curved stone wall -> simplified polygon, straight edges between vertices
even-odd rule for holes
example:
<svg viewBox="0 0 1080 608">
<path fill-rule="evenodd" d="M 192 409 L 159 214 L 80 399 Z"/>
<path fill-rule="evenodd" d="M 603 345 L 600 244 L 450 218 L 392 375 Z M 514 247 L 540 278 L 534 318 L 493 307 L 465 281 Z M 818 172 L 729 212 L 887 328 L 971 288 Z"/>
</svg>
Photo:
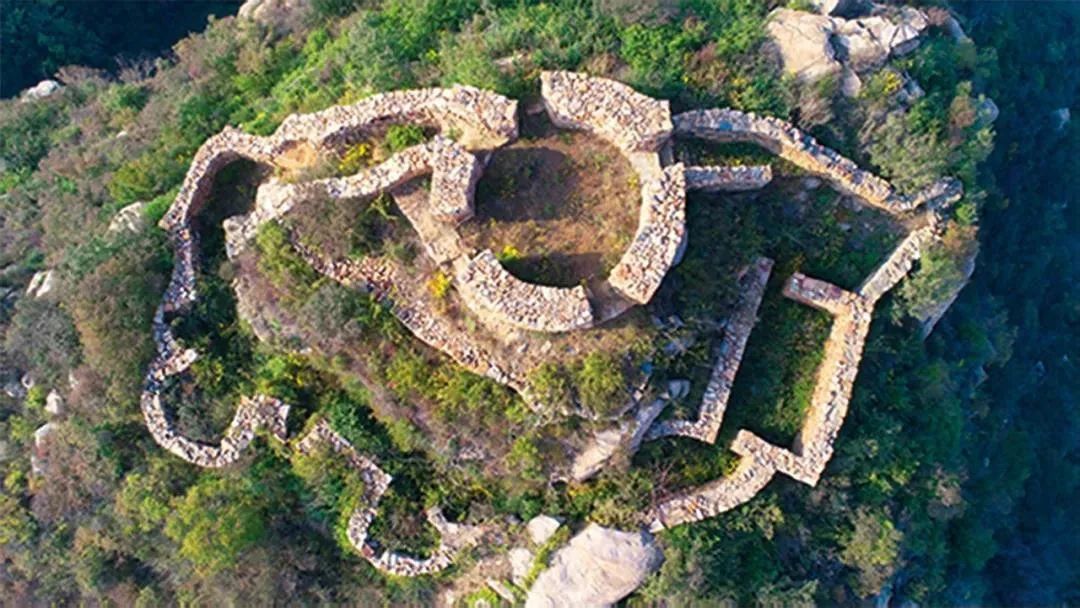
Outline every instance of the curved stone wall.
<svg viewBox="0 0 1080 608">
<path fill-rule="evenodd" d="M 688 136 L 722 143 L 733 142 L 753 142 L 806 170 L 829 180 L 837 187 L 893 214 L 909 212 L 924 204 L 939 204 L 944 200 L 956 200 L 962 193 L 962 187 L 957 180 L 947 179 L 914 196 L 902 196 L 885 180 L 860 168 L 852 161 L 818 142 L 789 123 L 773 117 L 765 117 L 726 108 L 714 109 L 687 111 L 674 117 L 674 127 L 676 135 Z"/>
<path fill-rule="evenodd" d="M 541 332 L 562 332 L 593 326 L 593 316 L 585 289 L 581 285 L 570 288 L 543 286 L 522 281 L 507 271 L 490 250 L 485 250 L 472 258 L 460 261 L 456 269 L 457 286 L 462 298 L 475 310 L 480 310 L 514 326 Z"/>
<path fill-rule="evenodd" d="M 625 153 L 638 152 L 655 152 L 669 139 L 673 128 L 668 102 L 643 95 L 623 83 L 580 73 L 563 71 L 546 71 L 541 73 L 541 93 L 544 105 L 553 123 L 560 127 L 588 131 L 615 145 Z"/>
<path fill-rule="evenodd" d="M 644 184 L 642 188 L 643 199 L 637 231 L 628 249 L 610 273 L 608 281 L 615 290 L 636 303 L 646 304 L 659 287 L 667 273 L 681 255 L 686 243 L 685 202 L 686 181 L 682 163 L 664 168 L 661 176 Z"/>
</svg>

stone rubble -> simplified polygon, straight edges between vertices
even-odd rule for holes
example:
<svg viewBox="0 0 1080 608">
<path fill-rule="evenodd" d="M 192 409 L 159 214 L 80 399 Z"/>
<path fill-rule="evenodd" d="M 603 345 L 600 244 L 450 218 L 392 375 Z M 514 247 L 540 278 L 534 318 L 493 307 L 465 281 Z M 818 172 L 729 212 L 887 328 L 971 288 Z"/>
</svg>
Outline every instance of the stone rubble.
<svg viewBox="0 0 1080 608">
<path fill-rule="evenodd" d="M 57 274 L 55 270 L 49 269 L 50 270 L 38 271 L 33 275 L 28 285 L 26 292 L 27 296 L 33 298 L 40 298 L 44 297 L 53 291 L 56 287 L 58 283 Z"/>
<path fill-rule="evenodd" d="M 715 443 L 724 415 L 734 381 L 750 334 L 757 320 L 757 314 L 774 262 L 767 258 L 759 258 L 744 273 L 739 282 L 741 296 L 732 315 L 726 322 L 717 361 L 709 380 L 700 406 L 697 421 L 670 419 L 655 423 L 646 433 L 646 441 L 666 436 L 685 436 L 710 444 Z"/>
</svg>

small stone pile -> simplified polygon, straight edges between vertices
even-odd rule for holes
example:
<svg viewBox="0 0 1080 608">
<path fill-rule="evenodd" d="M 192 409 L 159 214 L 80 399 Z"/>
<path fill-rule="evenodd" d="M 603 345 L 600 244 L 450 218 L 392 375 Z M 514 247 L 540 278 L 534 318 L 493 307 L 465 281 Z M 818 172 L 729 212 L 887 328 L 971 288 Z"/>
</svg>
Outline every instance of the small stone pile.
<svg viewBox="0 0 1080 608">
<path fill-rule="evenodd" d="M 772 168 L 767 165 L 757 166 L 689 166 L 685 167 L 686 185 L 686 190 L 699 190 L 709 192 L 736 192 L 760 189 L 769 183 L 772 178 Z"/>
<path fill-rule="evenodd" d="M 656 423 L 647 431 L 646 440 L 674 435 L 689 437 L 710 444 L 715 443 L 724 416 L 731 391 L 750 334 L 757 319 L 757 314 L 774 262 L 767 258 L 760 258 L 750 266 L 739 280 L 740 298 L 731 317 L 726 322 L 717 361 L 709 380 L 699 410 L 698 419 L 694 421 L 671 419 Z"/>
<path fill-rule="evenodd" d="M 686 243 L 685 204 L 686 181 L 682 163 L 665 167 L 660 179 L 648 182 L 642 187 L 643 199 L 637 231 L 629 247 L 609 275 L 609 282 L 613 288 L 632 301 L 643 304 L 649 302 L 669 270 L 681 255 Z"/>
<path fill-rule="evenodd" d="M 589 76 L 581 73 L 562 71 L 546 71 L 541 73 L 542 100 L 549 115 L 556 126 L 590 132 L 612 143 L 625 153 L 657 151 L 670 137 L 672 129 L 669 104 L 666 100 L 657 100 L 634 91 L 631 87 L 616 81 Z"/>
<path fill-rule="evenodd" d="M 899 214 L 911 211 L 931 200 L 956 196 L 959 183 L 954 180 L 946 180 L 931 187 L 927 192 L 910 197 L 899 195 L 887 181 L 858 167 L 854 162 L 818 142 L 789 123 L 773 117 L 764 117 L 731 109 L 692 110 L 674 117 L 676 135 L 689 136 L 722 143 L 735 142 L 752 142 L 765 148 L 805 170 L 830 180 L 836 187 L 892 214 Z"/>
<path fill-rule="evenodd" d="M 460 261 L 456 270 L 457 287 L 464 301 L 474 310 L 481 311 L 515 327 L 542 332 L 562 332 L 593 326 L 593 316 L 585 288 L 579 285 L 571 288 L 566 288 L 538 285 L 520 280 L 505 269 L 490 250 L 485 250 L 470 259 Z"/>
</svg>

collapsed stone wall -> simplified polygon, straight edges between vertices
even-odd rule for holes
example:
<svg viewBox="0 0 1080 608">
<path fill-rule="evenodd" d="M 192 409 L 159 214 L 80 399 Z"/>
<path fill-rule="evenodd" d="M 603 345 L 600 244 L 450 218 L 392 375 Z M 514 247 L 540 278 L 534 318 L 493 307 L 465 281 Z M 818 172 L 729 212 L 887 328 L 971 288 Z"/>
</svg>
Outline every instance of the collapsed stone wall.
<svg viewBox="0 0 1080 608">
<path fill-rule="evenodd" d="M 592 326 L 594 319 L 585 289 L 580 285 L 570 288 L 544 286 L 525 282 L 510 274 L 499 262 L 490 250 L 484 250 L 479 254 L 457 265 L 456 274 L 458 290 L 464 300 L 475 310 L 482 310 L 507 323 L 535 331 L 548 332 L 563 332 Z"/>
<path fill-rule="evenodd" d="M 889 182 L 867 171 L 861 169 L 852 161 L 818 142 L 789 123 L 776 118 L 761 116 L 736 110 L 714 109 L 687 111 L 674 117 L 675 135 L 689 136 L 722 143 L 737 142 L 751 142 L 763 147 L 803 169 L 827 179 L 842 191 L 848 192 L 892 214 L 899 214 L 912 211 L 923 205 L 938 205 L 956 200 L 962 192 L 962 185 L 956 180 L 947 178 L 925 190 L 912 196 L 899 195 Z"/>
</svg>

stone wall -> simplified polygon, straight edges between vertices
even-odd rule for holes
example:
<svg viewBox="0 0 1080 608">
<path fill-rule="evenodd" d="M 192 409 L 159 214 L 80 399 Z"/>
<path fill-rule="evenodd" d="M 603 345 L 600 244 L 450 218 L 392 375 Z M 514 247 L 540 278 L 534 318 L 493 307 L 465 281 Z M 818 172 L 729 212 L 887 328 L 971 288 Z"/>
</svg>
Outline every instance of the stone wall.
<svg viewBox="0 0 1080 608">
<path fill-rule="evenodd" d="M 655 152 L 668 140 L 672 131 L 669 103 L 665 100 L 657 100 L 639 93 L 623 83 L 579 73 L 562 71 L 546 71 L 541 73 L 541 87 L 543 103 L 553 123 L 564 128 L 585 130 L 609 141 L 625 153 L 638 152 Z"/>
<path fill-rule="evenodd" d="M 766 164 L 761 166 L 689 166 L 685 168 L 686 190 L 700 190 L 710 192 L 736 192 L 760 189 L 769 183 L 772 178 L 772 168 Z"/>
<path fill-rule="evenodd" d="M 485 250 L 468 260 L 460 259 L 456 269 L 456 284 L 463 299 L 474 310 L 481 311 L 513 326 L 539 332 L 562 332 L 593 326 L 593 316 L 585 288 L 579 285 L 571 288 L 544 286 L 525 282 L 512 275 L 503 267 L 490 250 Z"/>
<path fill-rule="evenodd" d="M 907 275 L 923 247 L 936 236 L 936 215 L 931 212 L 928 225 L 909 234 L 880 266 L 868 278 L 858 292 L 850 292 L 830 283 L 795 273 L 785 285 L 783 292 L 786 297 L 826 312 L 834 317 L 819 368 L 805 421 L 790 450 L 772 444 L 744 429 L 738 432 L 730 449 L 743 458 L 734 473 L 709 483 L 680 492 L 663 500 L 645 514 L 653 531 L 709 518 L 746 502 L 765 486 L 777 471 L 808 485 L 816 485 L 834 451 L 834 444 L 846 416 L 876 301 Z M 649 432 L 659 435 L 667 423 L 661 422 Z"/>
<path fill-rule="evenodd" d="M 726 108 L 689 111 L 674 117 L 675 134 L 723 143 L 734 142 L 752 142 L 765 148 L 805 170 L 827 179 L 838 188 L 890 213 L 897 214 L 909 212 L 924 204 L 939 204 L 944 199 L 957 199 L 962 192 L 962 187 L 956 179 L 946 179 L 913 196 L 899 195 L 886 180 L 860 168 L 852 161 L 819 143 L 815 139 L 782 120 Z"/>
<path fill-rule="evenodd" d="M 665 167 L 660 178 L 643 184 L 642 191 L 643 203 L 640 211 L 638 227 L 630 246 L 610 273 L 608 281 L 613 288 L 632 301 L 642 304 L 649 302 L 669 270 L 680 256 L 686 242 L 685 205 L 685 176 L 682 163 Z"/>
<path fill-rule="evenodd" d="M 689 437 L 713 445 L 720 429 L 733 384 L 750 334 L 757 320 L 757 314 L 774 262 L 767 258 L 759 258 L 743 274 L 739 281 L 740 297 L 734 311 L 725 324 L 716 364 L 709 379 L 699 410 L 698 419 L 694 421 L 671 419 L 656 423 L 647 431 L 646 440 L 675 435 Z"/>
<path fill-rule="evenodd" d="M 368 530 L 377 513 L 377 506 L 392 481 L 392 477 L 384 472 L 375 462 L 360 453 L 344 438 L 332 429 L 325 420 L 320 419 L 296 445 L 296 450 L 309 455 L 321 444 L 329 445 L 335 452 L 346 458 L 350 465 L 359 471 L 364 485 L 364 491 L 360 503 L 350 516 L 345 534 L 355 549 L 375 568 L 387 574 L 409 577 L 436 573 L 449 567 L 458 552 L 477 543 L 485 532 L 484 528 L 448 522 L 438 507 L 432 507 L 426 511 L 426 518 L 440 534 L 440 544 L 429 558 L 417 558 L 386 550 L 380 550 L 368 537 Z"/>
</svg>

